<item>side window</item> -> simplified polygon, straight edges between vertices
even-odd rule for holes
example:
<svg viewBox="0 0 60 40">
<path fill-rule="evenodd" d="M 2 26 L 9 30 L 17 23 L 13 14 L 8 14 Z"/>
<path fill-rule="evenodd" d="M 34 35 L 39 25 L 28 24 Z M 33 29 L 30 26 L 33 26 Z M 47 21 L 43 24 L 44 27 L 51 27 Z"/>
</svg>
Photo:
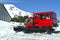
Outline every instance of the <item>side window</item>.
<svg viewBox="0 0 60 40">
<path fill-rule="evenodd" d="M 40 14 L 40 19 L 45 19 L 45 15 L 44 14 Z"/>
<path fill-rule="evenodd" d="M 34 14 L 35 18 L 41 17 L 38 15 L 40 14 L 35 14 L 35 16 Z"/>
<path fill-rule="evenodd" d="M 33 19 L 31 18 L 27 18 L 25 22 L 25 23 L 29 23 L 33 21 Z"/>
<path fill-rule="evenodd" d="M 51 18 L 52 15 L 51 14 L 47 14 L 46 17 Z"/>
</svg>

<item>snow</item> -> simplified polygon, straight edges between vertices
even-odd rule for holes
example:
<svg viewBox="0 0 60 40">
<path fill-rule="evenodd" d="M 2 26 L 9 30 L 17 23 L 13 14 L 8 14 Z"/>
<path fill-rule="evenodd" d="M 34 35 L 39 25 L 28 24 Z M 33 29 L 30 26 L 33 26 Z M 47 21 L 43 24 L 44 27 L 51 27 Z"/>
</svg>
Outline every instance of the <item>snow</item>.
<svg viewBox="0 0 60 40">
<path fill-rule="evenodd" d="M 32 16 L 33 13 L 24 11 L 16 7 L 12 4 L 4 4 L 5 7 L 12 18 L 15 16 L 30 16 L 28 17 Z"/>
<path fill-rule="evenodd" d="M 60 23 L 58 23 L 59 28 L 58 26 L 55 31 L 60 31 Z"/>
<path fill-rule="evenodd" d="M 10 22 L 14 27 L 19 26 L 25 26 L 24 23 L 20 22 Z"/>
<path fill-rule="evenodd" d="M 2 21 L 0 20 L 0 40 L 2 40 L 2 39 L 5 40 L 4 37 L 5 36 L 8 34 L 13 33 L 14 33 L 12 24 L 8 22 Z M 2 36 L 4 38 L 1 39 L 1 38 Z"/>
<path fill-rule="evenodd" d="M 27 34 L 21 31 L 21 32 L 19 32 L 17 33 L 14 31 L 13 28 L 16 23 L 6 22 L 5 21 L 2 21 L 0 20 L 0 24 L 1 26 L 0 26 L 0 40 L 60 40 L 60 32 L 57 33 L 53 33 L 50 36 L 49 34 L 45 34 L 45 33 L 29 33 L 29 34 Z M 60 28 L 60 23 L 58 23 L 59 24 L 59 28 L 56 29 L 59 29 Z M 14 25 L 13 25 L 14 24 Z M 58 30 L 57 31 L 58 31 Z M 59 31 L 60 31 L 60 30 Z"/>
</svg>

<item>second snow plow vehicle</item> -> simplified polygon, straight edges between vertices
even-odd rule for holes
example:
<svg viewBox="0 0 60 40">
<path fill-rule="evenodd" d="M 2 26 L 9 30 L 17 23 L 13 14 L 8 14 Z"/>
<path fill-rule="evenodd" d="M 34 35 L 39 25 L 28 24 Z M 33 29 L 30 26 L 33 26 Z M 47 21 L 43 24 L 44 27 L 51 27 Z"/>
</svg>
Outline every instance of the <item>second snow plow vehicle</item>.
<svg viewBox="0 0 60 40">
<path fill-rule="evenodd" d="M 53 27 L 58 27 L 57 20 L 56 13 L 52 12 L 36 12 L 38 13 L 34 13 L 33 16 L 34 17 L 28 17 L 26 20 L 24 25 L 26 26 L 24 28 L 23 26 L 23 31 L 26 32 L 47 32 L 47 33 L 54 30 Z M 17 27 L 20 29 L 21 29 L 22 25 L 21 27 Z M 15 29 L 16 29 L 16 28 L 15 27 Z"/>
<path fill-rule="evenodd" d="M 58 26 L 57 21 L 56 13 L 52 12 L 36 12 L 38 13 L 34 13 L 33 16 L 34 17 L 30 17 L 26 19 L 25 26 L 25 32 L 29 32 L 32 31 L 39 32 L 37 31 L 42 32 L 49 32 L 54 30 L 53 27 L 57 27 Z"/>
</svg>

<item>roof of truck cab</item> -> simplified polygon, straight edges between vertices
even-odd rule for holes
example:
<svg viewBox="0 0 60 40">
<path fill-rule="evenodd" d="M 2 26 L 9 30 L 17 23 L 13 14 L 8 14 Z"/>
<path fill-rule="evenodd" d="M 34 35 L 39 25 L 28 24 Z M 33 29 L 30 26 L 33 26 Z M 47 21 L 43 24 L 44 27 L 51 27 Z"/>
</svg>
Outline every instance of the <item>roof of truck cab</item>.
<svg viewBox="0 0 60 40">
<path fill-rule="evenodd" d="M 49 14 L 57 14 L 54 12 L 36 12 L 33 14 L 43 14 L 41 13 L 46 14 L 48 13 Z"/>
</svg>

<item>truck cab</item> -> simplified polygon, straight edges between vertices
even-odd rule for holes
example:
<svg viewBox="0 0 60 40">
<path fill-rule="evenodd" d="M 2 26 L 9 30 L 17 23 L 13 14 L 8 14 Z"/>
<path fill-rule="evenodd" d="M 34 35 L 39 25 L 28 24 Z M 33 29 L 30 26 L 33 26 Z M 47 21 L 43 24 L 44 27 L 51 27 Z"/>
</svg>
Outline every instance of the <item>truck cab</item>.
<svg viewBox="0 0 60 40">
<path fill-rule="evenodd" d="M 32 15 L 34 16 L 32 17 L 27 18 L 25 25 L 27 29 L 29 29 L 36 30 L 36 29 L 40 31 L 41 29 L 44 30 L 49 30 L 50 29 L 51 31 L 52 27 L 58 27 L 56 14 L 55 12 L 36 12 Z"/>
<path fill-rule="evenodd" d="M 33 17 L 27 18 L 31 20 L 29 21 L 30 20 L 26 20 L 27 23 L 26 26 L 32 27 L 33 24 L 35 28 L 36 27 L 56 27 L 57 25 L 57 20 L 56 13 L 52 12 L 38 12 L 36 13 L 33 14 Z"/>
</svg>

